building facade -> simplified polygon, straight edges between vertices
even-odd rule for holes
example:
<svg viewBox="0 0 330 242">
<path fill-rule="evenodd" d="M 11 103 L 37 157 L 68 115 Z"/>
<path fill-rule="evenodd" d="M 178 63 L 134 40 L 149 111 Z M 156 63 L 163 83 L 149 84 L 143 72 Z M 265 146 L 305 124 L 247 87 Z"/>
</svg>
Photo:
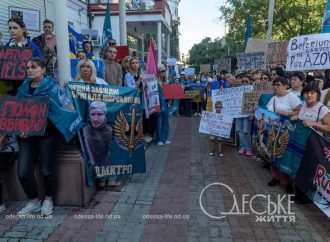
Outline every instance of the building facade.
<svg viewBox="0 0 330 242">
<path fill-rule="evenodd" d="M 175 51 L 171 51 L 174 49 L 178 51 L 178 43 L 174 41 L 173 34 L 173 27 L 174 19 L 177 19 L 177 10 L 179 1 L 173 1 L 177 3 L 173 5 L 173 4 L 166 0 L 126 0 L 126 16 L 128 43 L 131 54 L 139 56 L 142 60 L 146 61 L 147 49 L 150 38 L 155 39 L 158 56 L 158 62 L 166 62 L 167 58 L 172 57 L 177 57 Z M 107 0 L 89 0 L 89 9 L 91 25 L 91 29 L 99 30 L 100 36 L 102 35 L 102 30 L 104 21 L 104 17 L 107 9 Z M 120 42 L 119 19 L 119 5 L 118 0 L 111 0 L 110 9 L 113 38 L 119 43 Z M 174 17 L 173 16 L 173 12 L 176 13 Z"/>
<path fill-rule="evenodd" d="M 18 15 L 22 17 L 27 27 L 28 32 L 30 37 L 32 38 L 39 35 L 42 31 L 42 22 L 47 18 L 53 21 L 55 20 L 54 5 L 54 0 L 0 0 L 0 31 L 3 35 L 3 42 L 7 42 L 10 37 L 8 31 L 8 27 L 7 22 L 9 18 L 13 15 Z M 87 0 L 67 0 L 68 14 L 68 18 L 69 24 L 73 26 L 79 32 L 83 30 L 88 28 Z"/>
</svg>

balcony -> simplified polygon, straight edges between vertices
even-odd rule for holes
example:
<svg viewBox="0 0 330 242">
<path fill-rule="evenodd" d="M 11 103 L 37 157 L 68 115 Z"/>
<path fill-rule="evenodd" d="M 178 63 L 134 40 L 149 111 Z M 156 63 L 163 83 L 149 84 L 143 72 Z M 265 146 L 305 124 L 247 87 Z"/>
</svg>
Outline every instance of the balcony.
<svg viewBox="0 0 330 242">
<path fill-rule="evenodd" d="M 166 0 L 138 0 L 140 1 L 132 0 L 126 0 L 126 3 L 127 15 L 131 15 L 152 14 L 162 14 L 164 17 L 166 11 L 169 11 L 169 7 Z M 97 15 L 104 15 L 107 8 L 107 0 L 90 0 L 89 7 L 89 11 Z M 119 0 L 112 0 L 110 4 L 111 15 L 115 16 L 119 14 Z"/>
</svg>

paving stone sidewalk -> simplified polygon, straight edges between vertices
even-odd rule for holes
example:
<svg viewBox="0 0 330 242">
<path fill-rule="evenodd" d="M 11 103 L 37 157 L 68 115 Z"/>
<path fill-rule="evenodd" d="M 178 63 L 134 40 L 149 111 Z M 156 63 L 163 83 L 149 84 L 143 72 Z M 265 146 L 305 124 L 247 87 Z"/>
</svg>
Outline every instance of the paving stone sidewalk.
<svg viewBox="0 0 330 242">
<path fill-rule="evenodd" d="M 221 242 L 232 241 L 236 242 L 259 241 L 288 241 L 297 242 L 330 241 L 330 220 L 313 205 L 293 205 L 292 209 L 295 214 L 296 222 L 292 223 L 284 222 L 256 222 L 255 214 L 243 215 L 228 215 L 221 220 L 208 217 L 203 212 L 200 206 L 200 201 L 207 212 L 213 215 L 219 215 L 224 211 L 229 211 L 233 205 L 233 197 L 229 191 L 219 186 L 213 186 L 206 190 L 200 200 L 201 192 L 207 185 L 218 182 L 229 185 L 237 198 L 241 198 L 244 194 L 253 195 L 260 194 L 269 195 L 273 198 L 284 193 L 279 187 L 270 188 L 266 185 L 270 177 L 269 171 L 262 168 L 260 162 L 253 158 L 246 158 L 237 155 L 237 149 L 232 147 L 224 147 L 225 158 L 209 157 L 207 150 L 207 137 L 198 133 L 199 118 L 173 118 L 171 122 L 171 138 L 172 144 L 162 147 L 152 146 L 147 149 L 147 173 L 143 175 L 134 175 L 132 180 L 120 193 L 105 191 L 99 192 L 87 207 L 81 208 L 56 207 L 55 213 L 51 219 L 15 219 L 9 216 L 14 215 L 24 204 L 20 202 L 9 204 L 9 209 L 0 216 L 0 242 L 39 242 L 43 241 L 56 242 L 184 242 Z M 267 203 L 259 199 L 254 204 L 256 211 L 262 211 L 267 208 Z M 100 215 L 96 220 L 95 215 Z"/>
</svg>

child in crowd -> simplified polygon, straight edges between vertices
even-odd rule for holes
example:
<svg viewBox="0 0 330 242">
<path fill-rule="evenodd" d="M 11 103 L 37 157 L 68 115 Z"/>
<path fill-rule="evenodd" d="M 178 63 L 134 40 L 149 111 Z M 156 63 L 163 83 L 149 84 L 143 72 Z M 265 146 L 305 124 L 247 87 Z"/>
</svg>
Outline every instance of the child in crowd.
<svg viewBox="0 0 330 242">
<path fill-rule="evenodd" d="M 221 138 L 216 136 L 212 136 L 212 134 L 209 138 L 209 154 L 210 156 L 214 156 L 217 149 L 218 155 L 219 157 L 223 157 L 224 156 L 222 152 L 222 145 Z M 214 108 L 216 113 L 221 113 L 223 106 L 223 105 L 221 101 L 217 101 L 215 104 Z"/>
</svg>

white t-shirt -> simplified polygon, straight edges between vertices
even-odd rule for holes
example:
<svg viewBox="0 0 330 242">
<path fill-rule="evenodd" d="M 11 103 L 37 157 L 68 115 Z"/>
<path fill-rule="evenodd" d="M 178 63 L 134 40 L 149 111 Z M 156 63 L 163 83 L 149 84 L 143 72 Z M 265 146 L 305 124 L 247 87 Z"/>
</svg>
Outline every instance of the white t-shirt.
<svg viewBox="0 0 330 242">
<path fill-rule="evenodd" d="M 294 94 L 290 92 L 288 94 L 282 97 L 274 96 L 271 99 L 268 103 L 267 105 L 267 109 L 270 111 L 275 112 L 291 112 L 297 107 L 302 104 L 301 100 Z M 275 107 L 275 111 L 274 109 Z"/>
<path fill-rule="evenodd" d="M 290 92 L 294 94 L 295 94 L 299 99 L 301 95 L 301 91 L 298 90 L 298 91 L 291 88 L 292 89 L 287 90 Z"/>
<path fill-rule="evenodd" d="M 305 101 L 299 113 L 299 119 L 305 121 L 305 120 L 310 121 L 320 121 L 324 118 L 326 114 L 330 112 L 330 110 L 324 105 L 320 102 L 319 102 L 315 105 L 312 107 L 307 107 Z"/>
</svg>

